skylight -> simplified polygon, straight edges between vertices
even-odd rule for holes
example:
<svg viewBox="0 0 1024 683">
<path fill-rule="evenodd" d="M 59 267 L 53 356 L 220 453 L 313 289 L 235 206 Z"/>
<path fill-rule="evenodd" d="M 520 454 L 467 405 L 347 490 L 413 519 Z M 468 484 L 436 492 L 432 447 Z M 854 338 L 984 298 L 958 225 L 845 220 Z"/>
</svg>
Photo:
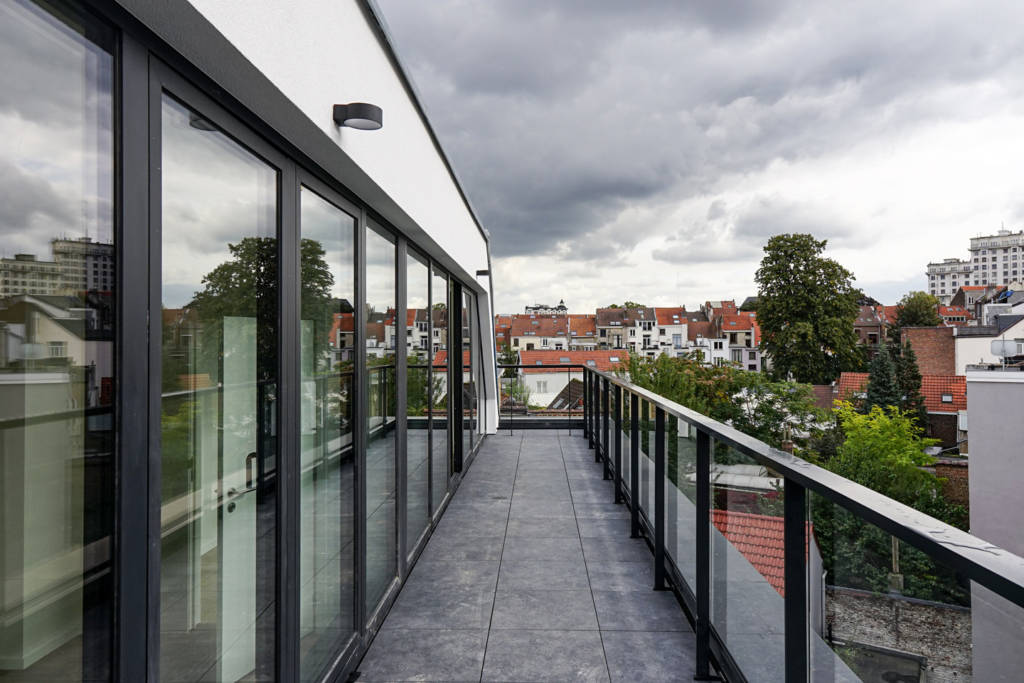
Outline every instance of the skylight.
<svg viewBox="0 0 1024 683">
<path fill-rule="evenodd" d="M 617 362 L 619 361 L 619 357 L 617 356 L 613 356 L 609 357 L 609 359 L 610 362 Z"/>
<path fill-rule="evenodd" d="M 559 359 L 561 363 L 570 363 L 571 361 L 572 360 L 568 357 L 560 357 L 560 359 Z"/>
<path fill-rule="evenodd" d="M 595 367 L 596 365 L 596 361 L 592 360 L 587 360 L 586 362 L 587 366 L 591 367 Z"/>
</svg>

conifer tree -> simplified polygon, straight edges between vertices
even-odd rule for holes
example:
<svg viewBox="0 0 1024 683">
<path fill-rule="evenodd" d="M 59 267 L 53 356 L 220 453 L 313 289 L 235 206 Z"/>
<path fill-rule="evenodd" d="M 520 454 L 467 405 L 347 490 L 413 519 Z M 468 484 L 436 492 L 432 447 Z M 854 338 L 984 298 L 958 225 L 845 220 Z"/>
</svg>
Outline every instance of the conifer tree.
<svg viewBox="0 0 1024 683">
<path fill-rule="evenodd" d="M 873 360 L 870 365 L 866 396 L 863 407 L 864 412 L 869 412 L 873 406 L 877 405 L 884 408 L 888 406 L 900 408 L 901 402 L 901 392 L 897 381 L 896 370 L 888 346 L 883 345 Z"/>
<path fill-rule="evenodd" d="M 927 413 L 921 391 L 922 379 L 917 362 L 916 355 L 910 343 L 906 342 L 903 346 L 901 355 L 896 359 L 896 367 L 897 381 L 902 399 L 901 408 L 906 412 L 917 418 L 917 424 L 923 431 L 927 426 Z"/>
</svg>

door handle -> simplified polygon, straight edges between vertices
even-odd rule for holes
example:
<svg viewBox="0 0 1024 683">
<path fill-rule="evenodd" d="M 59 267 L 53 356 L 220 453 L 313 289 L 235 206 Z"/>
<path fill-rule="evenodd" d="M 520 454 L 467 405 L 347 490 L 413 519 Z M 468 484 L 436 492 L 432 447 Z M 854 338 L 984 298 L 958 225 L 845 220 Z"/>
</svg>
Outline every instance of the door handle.
<svg viewBox="0 0 1024 683">
<path fill-rule="evenodd" d="M 250 452 L 245 459 L 246 483 L 246 489 L 250 491 L 253 487 L 253 466 L 257 457 L 257 452 Z"/>
</svg>

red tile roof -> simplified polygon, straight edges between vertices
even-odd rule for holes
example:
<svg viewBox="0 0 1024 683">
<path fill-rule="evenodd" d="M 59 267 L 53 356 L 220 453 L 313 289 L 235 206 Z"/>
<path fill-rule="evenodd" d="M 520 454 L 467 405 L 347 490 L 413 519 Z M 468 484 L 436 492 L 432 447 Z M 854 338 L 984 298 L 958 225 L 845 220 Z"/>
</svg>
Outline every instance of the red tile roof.
<svg viewBox="0 0 1024 683">
<path fill-rule="evenodd" d="M 654 308 L 657 324 L 663 326 L 674 325 L 678 325 L 687 323 L 687 313 L 685 307 L 675 307 L 671 308 Z"/>
<path fill-rule="evenodd" d="M 568 319 L 566 315 L 556 316 L 525 316 L 515 316 L 512 322 L 509 334 L 512 337 L 532 336 L 545 337 L 568 336 Z"/>
<path fill-rule="evenodd" d="M 954 413 L 958 410 L 967 410 L 966 377 L 962 375 L 924 375 L 922 379 L 922 390 L 927 411 L 931 413 Z M 944 395 L 950 397 L 950 401 L 946 402 L 942 400 Z"/>
<path fill-rule="evenodd" d="M 840 376 L 838 383 L 837 399 L 847 401 L 859 398 L 857 395 L 865 391 L 869 375 L 862 372 L 843 372 Z"/>
<path fill-rule="evenodd" d="M 784 530 L 784 518 L 715 508 L 712 512 L 712 520 L 715 527 L 757 570 L 784 598 L 785 595 Z M 809 539 L 814 529 L 808 522 L 807 529 Z"/>
<path fill-rule="evenodd" d="M 592 337 L 597 335 L 596 320 L 596 315 L 590 314 L 569 314 L 568 317 L 570 336 L 575 337 L 585 337 L 590 336 Z"/>
<path fill-rule="evenodd" d="M 447 357 L 448 355 L 447 350 L 439 350 L 434 354 L 433 367 L 438 368 L 445 367 L 448 361 Z M 470 351 L 466 349 L 463 353 L 463 363 L 464 367 L 469 367 L 470 363 Z"/>
<path fill-rule="evenodd" d="M 723 314 L 721 317 L 721 328 L 723 332 L 730 331 L 739 331 L 752 329 L 754 324 L 752 317 L 745 314 Z"/>
<path fill-rule="evenodd" d="M 687 336 L 689 341 L 695 341 L 698 335 L 706 338 L 713 337 L 713 323 L 709 322 L 689 322 L 687 330 Z"/>
<path fill-rule="evenodd" d="M 520 350 L 519 355 L 521 364 L 531 366 L 538 364 L 549 365 L 589 365 L 588 361 L 593 361 L 595 369 L 603 371 L 611 371 L 628 360 L 628 352 L 620 350 L 565 351 L 557 350 Z M 524 373 L 543 373 L 558 372 L 556 368 L 542 368 L 523 368 Z"/>
</svg>

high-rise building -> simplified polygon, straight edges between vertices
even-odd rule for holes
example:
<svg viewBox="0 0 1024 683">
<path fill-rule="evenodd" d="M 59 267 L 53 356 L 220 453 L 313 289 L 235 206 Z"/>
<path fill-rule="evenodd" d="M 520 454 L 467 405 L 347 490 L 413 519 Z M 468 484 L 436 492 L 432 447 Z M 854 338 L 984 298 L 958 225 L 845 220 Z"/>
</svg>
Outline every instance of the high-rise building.
<svg viewBox="0 0 1024 683">
<path fill-rule="evenodd" d="M 939 299 L 941 304 L 948 305 L 960 286 L 977 286 L 1005 284 L 1017 280 L 1024 275 L 1024 230 L 1016 232 L 1000 229 L 996 234 L 970 238 L 969 259 L 946 258 L 941 262 L 932 262 L 927 265 L 928 292 Z"/>
<path fill-rule="evenodd" d="M 928 289 L 929 293 L 939 299 L 941 304 L 948 305 L 953 296 L 960 287 L 970 284 L 971 276 L 971 263 L 957 258 L 947 258 L 940 262 L 929 263 L 927 267 Z"/>
</svg>

